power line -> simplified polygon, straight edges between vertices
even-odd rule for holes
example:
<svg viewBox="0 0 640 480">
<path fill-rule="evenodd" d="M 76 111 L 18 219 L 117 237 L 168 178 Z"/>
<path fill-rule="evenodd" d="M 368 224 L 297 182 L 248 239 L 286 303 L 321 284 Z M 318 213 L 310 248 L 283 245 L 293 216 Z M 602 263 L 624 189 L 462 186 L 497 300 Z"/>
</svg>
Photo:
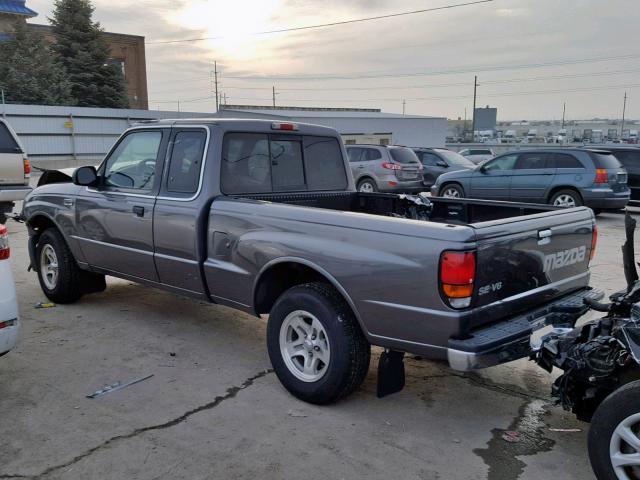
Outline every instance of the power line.
<svg viewBox="0 0 640 480">
<path fill-rule="evenodd" d="M 338 26 L 347 24 L 358 23 L 410 15 L 437 11 L 481 4 L 492 2 L 494 0 L 479 0 L 475 1 L 430 8 L 369 17 L 319 24 L 279 29 L 273 30 L 248 33 L 247 35 L 262 35 L 314 29 Z M 169 44 L 193 42 L 223 39 L 229 36 L 215 36 L 213 37 L 204 37 L 176 40 L 167 40 L 146 42 L 147 45 Z"/>
<path fill-rule="evenodd" d="M 628 55 L 597 57 L 527 64 L 505 65 L 479 65 L 467 67 L 457 67 L 447 70 L 420 72 L 392 73 L 384 74 L 370 72 L 366 72 L 355 75 L 331 75 L 313 74 L 297 76 L 285 76 L 273 75 L 269 76 L 253 75 L 228 75 L 224 78 L 246 80 L 285 80 L 300 81 L 313 80 L 317 81 L 326 80 L 355 80 L 379 78 L 393 78 L 423 76 L 446 75 L 452 74 L 521 69 L 538 68 L 553 66 L 603 62 L 608 61 L 632 59 L 633 58 L 640 58 L 640 54 L 628 54 Z"/>
</svg>

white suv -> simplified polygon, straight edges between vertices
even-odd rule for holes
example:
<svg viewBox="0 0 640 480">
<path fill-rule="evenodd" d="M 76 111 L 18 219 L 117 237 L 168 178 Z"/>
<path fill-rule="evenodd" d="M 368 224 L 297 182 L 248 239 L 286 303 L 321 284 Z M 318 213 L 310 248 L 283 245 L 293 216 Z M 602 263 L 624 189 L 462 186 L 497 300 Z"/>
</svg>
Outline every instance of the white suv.
<svg viewBox="0 0 640 480">
<path fill-rule="evenodd" d="M 458 153 L 474 163 L 478 164 L 495 157 L 495 153 L 491 149 L 487 148 L 473 148 L 469 149 L 464 149 L 458 152 Z"/>
<path fill-rule="evenodd" d="M 31 168 L 24 149 L 14 130 L 2 119 L 0 119 L 0 224 L 4 223 L 6 214 L 12 212 L 15 201 L 23 200 L 31 190 L 29 183 Z"/>
<path fill-rule="evenodd" d="M 16 297 L 16 292 L 9 258 L 10 252 L 7 228 L 0 224 L 0 356 L 4 355 L 14 347 L 17 340 L 19 327 L 18 320 L 18 311 Z"/>
</svg>

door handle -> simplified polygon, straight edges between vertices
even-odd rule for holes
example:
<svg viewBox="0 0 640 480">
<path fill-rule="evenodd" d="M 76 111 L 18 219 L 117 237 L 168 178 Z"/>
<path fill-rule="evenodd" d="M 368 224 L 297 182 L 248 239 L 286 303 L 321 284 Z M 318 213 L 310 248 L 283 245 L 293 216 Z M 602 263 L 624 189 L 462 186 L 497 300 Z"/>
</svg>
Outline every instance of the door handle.
<svg viewBox="0 0 640 480">
<path fill-rule="evenodd" d="M 360 169 L 364 169 L 365 167 L 363 166 L 359 166 L 356 168 Z"/>
<path fill-rule="evenodd" d="M 145 216 L 144 215 L 144 212 L 145 210 L 143 206 L 134 206 L 133 208 L 133 212 L 136 216 L 141 217 Z"/>
<path fill-rule="evenodd" d="M 549 229 L 546 230 L 544 230 L 538 231 L 538 245 L 545 245 L 551 243 L 552 231 Z"/>
<path fill-rule="evenodd" d="M 64 198 L 63 202 L 64 206 L 69 208 L 73 207 L 74 203 L 74 200 L 71 198 Z"/>
</svg>

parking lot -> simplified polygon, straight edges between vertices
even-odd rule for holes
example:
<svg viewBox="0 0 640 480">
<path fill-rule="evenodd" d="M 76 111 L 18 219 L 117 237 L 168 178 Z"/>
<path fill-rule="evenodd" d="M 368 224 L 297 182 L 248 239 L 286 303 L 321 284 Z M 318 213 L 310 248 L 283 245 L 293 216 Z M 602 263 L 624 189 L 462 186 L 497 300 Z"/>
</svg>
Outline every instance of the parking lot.
<svg viewBox="0 0 640 480">
<path fill-rule="evenodd" d="M 321 478 L 490 479 L 593 478 L 587 456 L 585 440 L 588 427 L 557 407 L 549 395 L 552 378 L 532 363 L 522 361 L 471 374 L 457 373 L 440 364 L 411 358 L 407 362 L 407 386 L 403 392 L 378 400 L 375 395 L 377 349 L 365 385 L 353 395 L 333 406 L 318 407 L 300 402 L 286 392 L 272 372 L 265 346 L 265 321 L 219 306 L 209 305 L 120 280 L 110 279 L 106 293 L 84 296 L 78 304 L 37 309 L 33 305 L 45 301 L 34 273 L 28 273 L 27 234 L 24 225 L 9 221 L 13 265 L 23 323 L 20 345 L 0 361 L 0 410 L 0 478 L 99 478 L 103 479 L 210 478 Z M 610 293 L 625 286 L 619 252 L 623 237 L 623 215 L 604 214 L 599 217 L 599 246 L 592 268 L 592 284 Z M 85 396 L 109 384 L 133 380 L 153 374 L 148 380 L 91 400 Z"/>
</svg>

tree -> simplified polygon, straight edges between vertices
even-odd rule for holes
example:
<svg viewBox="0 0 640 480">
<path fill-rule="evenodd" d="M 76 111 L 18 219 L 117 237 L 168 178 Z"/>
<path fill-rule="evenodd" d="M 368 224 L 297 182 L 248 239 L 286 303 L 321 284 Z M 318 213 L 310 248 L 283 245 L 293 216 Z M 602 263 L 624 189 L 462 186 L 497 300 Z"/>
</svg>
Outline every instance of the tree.
<svg viewBox="0 0 640 480">
<path fill-rule="evenodd" d="M 0 43 L 0 87 L 4 89 L 6 102 L 26 104 L 69 105 L 75 103 L 71 94 L 71 86 L 67 79 L 64 69 L 52 54 L 49 45 L 41 33 L 29 28 L 23 20 L 15 23 L 12 39 Z"/>
<path fill-rule="evenodd" d="M 52 47 L 66 71 L 71 85 L 71 92 L 78 106 L 95 107 L 127 108 L 129 104 L 123 75 L 118 65 L 109 62 L 109 48 L 103 36 L 103 31 L 99 23 L 92 21 L 94 7 L 89 0 L 56 0 L 53 16 L 50 20 L 56 41 Z"/>
</svg>

